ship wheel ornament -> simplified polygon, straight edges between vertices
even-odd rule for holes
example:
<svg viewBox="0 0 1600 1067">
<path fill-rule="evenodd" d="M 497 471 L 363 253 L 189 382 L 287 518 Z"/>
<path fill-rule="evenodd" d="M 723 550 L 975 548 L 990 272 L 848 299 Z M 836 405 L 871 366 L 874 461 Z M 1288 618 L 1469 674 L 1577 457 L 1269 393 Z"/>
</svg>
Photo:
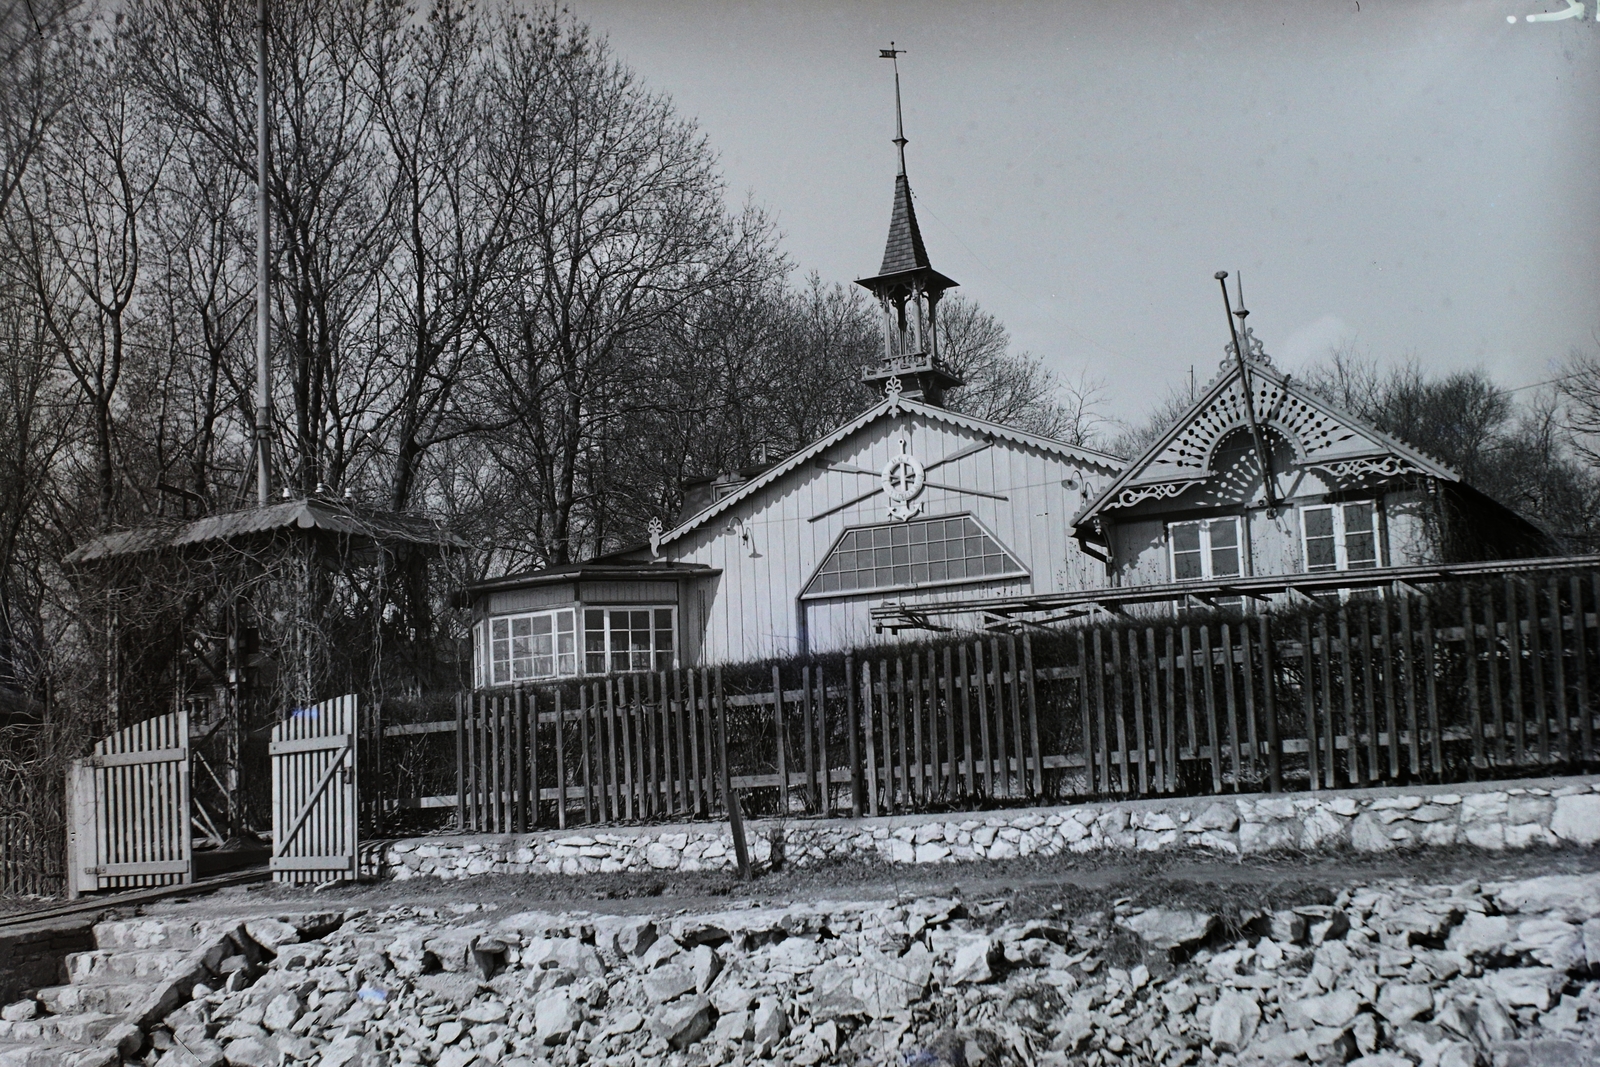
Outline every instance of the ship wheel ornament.
<svg viewBox="0 0 1600 1067">
<path fill-rule="evenodd" d="M 887 462 L 880 475 L 880 485 L 889 502 L 887 513 L 891 520 L 904 521 L 920 513 L 922 505 L 914 499 L 920 495 L 926 484 L 924 467 L 918 459 L 907 451 L 902 451 Z"/>
</svg>

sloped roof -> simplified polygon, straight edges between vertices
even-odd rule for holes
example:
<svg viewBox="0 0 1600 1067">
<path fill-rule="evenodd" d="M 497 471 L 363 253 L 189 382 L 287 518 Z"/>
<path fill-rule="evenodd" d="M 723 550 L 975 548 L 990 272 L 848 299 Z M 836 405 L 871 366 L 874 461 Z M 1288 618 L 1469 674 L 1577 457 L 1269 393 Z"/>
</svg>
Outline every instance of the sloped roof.
<svg viewBox="0 0 1600 1067">
<path fill-rule="evenodd" d="M 1073 520 L 1077 526 L 1108 510 L 1130 506 L 1155 494 L 1151 487 L 1168 487 L 1167 497 L 1212 476 L 1210 461 L 1215 448 L 1225 435 L 1248 424 L 1251 409 L 1258 423 L 1279 431 L 1290 441 L 1300 465 L 1332 467 L 1377 457 L 1394 456 L 1396 473 L 1408 470 L 1459 483 L 1460 475 L 1440 461 L 1344 411 L 1262 359 L 1249 359 L 1250 387 L 1247 397 L 1237 362 L 1230 362 L 1189 410 L 1173 426 L 1114 480 Z"/>
<path fill-rule="evenodd" d="M 724 513 L 746 499 L 813 460 L 822 453 L 879 419 L 902 411 L 990 436 L 1046 451 L 1110 472 L 1118 469 L 1123 461 L 1117 457 L 1027 433 L 1014 428 L 957 413 L 942 407 L 924 404 L 899 396 L 890 396 L 869 408 L 855 418 L 785 459 L 722 499 L 715 502 L 663 534 L 660 545 L 671 543 Z"/>
<path fill-rule="evenodd" d="M 931 266 L 916 217 L 908 180 L 905 174 L 898 174 L 895 181 L 895 190 L 888 239 L 879 275 L 890 275 Z"/>
<path fill-rule="evenodd" d="M 317 530 L 377 541 L 444 548 L 468 547 L 436 521 L 416 516 L 354 508 L 347 504 L 311 499 L 295 499 L 272 505 L 218 514 L 191 521 L 131 529 L 104 534 L 74 549 L 62 562 L 70 565 L 215 542 L 236 540 L 280 530 Z"/>
</svg>

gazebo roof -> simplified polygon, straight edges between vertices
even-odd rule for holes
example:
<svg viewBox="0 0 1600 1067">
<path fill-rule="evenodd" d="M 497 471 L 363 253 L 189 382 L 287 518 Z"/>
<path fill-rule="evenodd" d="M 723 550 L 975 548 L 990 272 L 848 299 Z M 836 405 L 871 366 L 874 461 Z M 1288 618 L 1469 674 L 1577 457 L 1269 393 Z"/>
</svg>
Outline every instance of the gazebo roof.
<svg viewBox="0 0 1600 1067">
<path fill-rule="evenodd" d="M 361 508 L 342 503 L 302 497 L 267 506 L 217 514 L 195 520 L 116 531 L 104 534 L 77 547 L 64 558 L 65 565 L 76 565 L 216 543 L 250 540 L 282 531 L 324 533 L 347 536 L 372 544 L 404 545 L 437 551 L 469 547 L 437 521 L 423 517 Z"/>
</svg>

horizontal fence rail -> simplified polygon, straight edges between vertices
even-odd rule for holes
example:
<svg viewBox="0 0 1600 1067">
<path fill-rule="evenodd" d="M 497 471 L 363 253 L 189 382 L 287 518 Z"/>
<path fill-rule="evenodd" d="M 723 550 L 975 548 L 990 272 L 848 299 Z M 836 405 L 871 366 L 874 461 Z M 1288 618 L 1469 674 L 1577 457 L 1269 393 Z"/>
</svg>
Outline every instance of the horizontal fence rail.
<svg viewBox="0 0 1600 1067">
<path fill-rule="evenodd" d="M 426 791 L 368 799 L 371 811 L 453 811 L 457 831 L 494 832 L 721 817 L 731 787 L 747 814 L 876 814 L 1093 798 L 1325 788 L 1583 770 L 1595 766 L 1593 689 L 1600 680 L 1600 572 L 1587 571 L 1345 594 L 1266 614 L 1219 613 L 1163 620 L 1129 618 L 1051 633 L 994 635 L 760 668 L 695 669 L 619 674 L 560 685 L 460 694 L 453 720 L 368 725 L 385 753 L 431 745 Z"/>
</svg>

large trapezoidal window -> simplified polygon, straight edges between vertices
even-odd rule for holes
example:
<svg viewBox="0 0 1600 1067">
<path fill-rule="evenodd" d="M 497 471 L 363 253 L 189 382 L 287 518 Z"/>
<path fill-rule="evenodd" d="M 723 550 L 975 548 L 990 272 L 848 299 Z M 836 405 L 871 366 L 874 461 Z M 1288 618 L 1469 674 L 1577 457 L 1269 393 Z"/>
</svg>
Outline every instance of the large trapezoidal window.
<svg viewBox="0 0 1600 1067">
<path fill-rule="evenodd" d="M 1027 577 L 1022 565 L 969 515 L 960 515 L 846 529 L 805 590 L 804 596 L 819 596 L 959 583 L 990 578 Z"/>
</svg>

